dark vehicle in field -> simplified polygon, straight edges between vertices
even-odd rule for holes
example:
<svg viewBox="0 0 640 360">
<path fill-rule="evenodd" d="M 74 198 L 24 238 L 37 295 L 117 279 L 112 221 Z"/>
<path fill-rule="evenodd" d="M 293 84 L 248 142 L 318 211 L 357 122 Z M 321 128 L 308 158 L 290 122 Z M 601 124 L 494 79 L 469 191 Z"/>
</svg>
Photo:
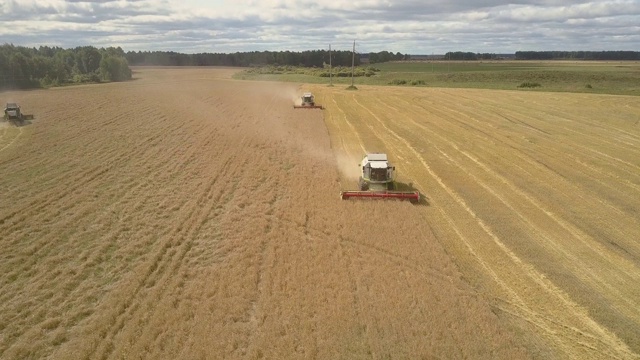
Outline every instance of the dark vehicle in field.
<svg viewBox="0 0 640 360">
<path fill-rule="evenodd" d="M 33 115 L 26 115 L 22 113 L 20 106 L 15 103 L 7 103 L 4 110 L 4 119 L 8 121 L 17 122 L 23 122 L 24 120 L 28 120 L 33 119 Z"/>
</svg>

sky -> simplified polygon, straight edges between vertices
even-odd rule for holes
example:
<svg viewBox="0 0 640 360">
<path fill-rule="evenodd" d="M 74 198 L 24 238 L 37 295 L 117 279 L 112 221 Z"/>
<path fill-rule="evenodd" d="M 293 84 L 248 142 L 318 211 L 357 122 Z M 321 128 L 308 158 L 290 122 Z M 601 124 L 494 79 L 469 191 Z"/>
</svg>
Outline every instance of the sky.
<svg viewBox="0 0 640 360">
<path fill-rule="evenodd" d="M 332 0 L 113 0 L 0 0 L 0 42 L 31 47 L 43 45 L 67 48 L 89 45 L 99 47 L 120 46 L 124 51 L 157 50 L 196 53 L 204 52 L 225 53 L 248 51 L 296 51 L 322 49 L 350 50 L 355 40 L 358 53 L 377 52 L 384 50 L 406 54 L 443 54 L 449 51 L 466 51 L 482 53 L 513 53 L 517 51 L 571 50 L 625 50 L 640 51 L 640 0 L 517 0 L 513 1 L 493 0 Z"/>
</svg>

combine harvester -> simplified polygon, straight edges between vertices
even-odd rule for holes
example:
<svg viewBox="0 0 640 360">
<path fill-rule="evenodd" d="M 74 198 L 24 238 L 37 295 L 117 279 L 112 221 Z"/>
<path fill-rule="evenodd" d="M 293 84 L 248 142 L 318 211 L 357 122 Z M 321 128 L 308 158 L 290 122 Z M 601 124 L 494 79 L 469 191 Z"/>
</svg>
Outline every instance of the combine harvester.
<svg viewBox="0 0 640 360">
<path fill-rule="evenodd" d="M 323 105 L 316 105 L 315 103 L 314 96 L 309 92 L 303 94 L 301 98 L 301 104 L 299 105 L 295 105 L 294 103 L 294 109 L 298 109 L 302 108 L 307 109 L 323 109 Z"/>
<path fill-rule="evenodd" d="M 359 179 L 359 190 L 355 190 L 341 191 L 341 198 L 344 200 L 352 198 L 371 198 L 394 199 L 409 200 L 413 202 L 419 202 L 421 194 L 417 191 L 396 191 L 395 178 L 395 167 L 390 164 L 386 154 L 376 153 L 365 154 L 360 165 L 362 170 L 362 174 Z"/>
<path fill-rule="evenodd" d="M 35 117 L 32 115 L 23 114 L 21 110 L 20 106 L 15 103 L 7 103 L 4 110 L 4 119 L 11 122 L 16 123 L 21 123 L 25 120 L 30 120 Z"/>
</svg>

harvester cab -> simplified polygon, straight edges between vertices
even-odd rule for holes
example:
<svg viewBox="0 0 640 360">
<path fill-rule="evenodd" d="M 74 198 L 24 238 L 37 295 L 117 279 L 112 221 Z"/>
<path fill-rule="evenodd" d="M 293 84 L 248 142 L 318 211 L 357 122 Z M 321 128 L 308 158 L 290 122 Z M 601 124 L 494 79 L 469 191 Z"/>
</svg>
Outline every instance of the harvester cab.
<svg viewBox="0 0 640 360">
<path fill-rule="evenodd" d="M 308 105 L 312 106 L 315 104 L 315 100 L 313 95 L 310 93 L 304 93 L 302 97 L 301 97 L 303 106 L 304 105 Z"/>
<path fill-rule="evenodd" d="M 22 116 L 20 108 L 17 104 L 13 103 L 7 103 L 4 112 L 4 116 L 6 120 L 21 120 Z"/>
<path fill-rule="evenodd" d="M 302 95 L 301 100 L 301 104 L 299 105 L 294 105 L 294 108 L 301 108 L 312 109 L 316 108 L 323 109 L 322 105 L 316 105 L 315 103 L 315 99 L 313 94 L 309 92 L 307 92 Z"/>
<path fill-rule="evenodd" d="M 374 190 L 394 190 L 395 168 L 389 164 L 386 154 L 381 154 L 375 153 L 365 155 L 360 165 L 362 169 L 362 174 L 359 179 L 359 188 L 361 191 Z"/>
<path fill-rule="evenodd" d="M 395 174 L 395 167 L 389 162 L 386 154 L 380 153 L 370 153 L 365 155 L 359 165 L 362 172 L 358 182 L 359 190 L 341 191 L 341 199 L 358 198 L 390 198 L 410 200 L 418 203 L 420 195 L 418 191 L 396 191 Z"/>
</svg>

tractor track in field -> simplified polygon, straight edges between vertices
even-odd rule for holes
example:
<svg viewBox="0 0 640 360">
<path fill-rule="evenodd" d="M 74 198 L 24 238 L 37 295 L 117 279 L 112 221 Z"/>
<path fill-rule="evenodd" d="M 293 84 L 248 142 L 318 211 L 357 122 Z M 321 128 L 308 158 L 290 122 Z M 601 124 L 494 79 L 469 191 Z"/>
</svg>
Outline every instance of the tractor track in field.
<svg viewBox="0 0 640 360">
<path fill-rule="evenodd" d="M 413 260 L 407 256 L 398 255 L 388 250 L 369 244 L 354 241 L 342 238 L 340 240 L 341 244 L 347 244 L 355 247 L 359 247 L 373 253 L 379 254 L 388 261 L 399 265 L 404 269 L 412 270 L 415 274 L 425 279 L 426 281 L 451 282 L 451 276 L 444 273 L 437 269 L 424 266 L 420 266 L 413 264 Z M 461 293 L 473 295 L 471 291 L 461 288 L 457 289 Z"/>
<path fill-rule="evenodd" d="M 448 143 L 451 147 L 490 174 L 509 186 L 512 190 L 516 191 L 530 202 L 534 203 L 537 208 L 543 209 L 542 205 L 533 199 L 534 198 L 530 194 L 514 185 L 506 180 L 505 177 L 490 169 L 486 164 L 481 162 L 466 151 L 461 150 L 458 146 L 453 143 Z M 540 165 L 544 165 L 544 169 L 550 169 L 537 160 L 531 161 L 532 158 L 525 153 L 522 153 L 516 146 L 502 142 L 504 144 L 508 146 L 515 151 L 526 156 L 521 159 L 527 162 L 531 166 L 535 167 Z M 555 172 L 553 173 L 559 177 L 556 181 L 563 181 L 566 185 L 575 189 L 575 192 L 579 194 L 585 191 L 591 191 L 588 189 L 578 188 L 575 183 L 569 181 L 564 177 Z M 446 142 L 448 142 L 444 137 L 424 126 L 410 119 L 409 118 L 410 123 L 433 136 L 437 137 Z M 611 204 L 603 202 L 599 199 L 597 199 L 600 203 L 600 204 L 608 207 L 612 210 L 622 214 L 624 212 Z M 479 131 L 485 135 L 485 139 L 491 138 L 493 142 L 497 142 L 501 141 L 497 137 L 489 135 L 488 133 Z M 555 214 L 549 214 L 556 222 L 560 221 Z M 516 168 L 521 165 L 515 164 Z"/>
<path fill-rule="evenodd" d="M 40 213 L 42 209 L 48 207 L 75 192 L 79 189 L 87 187 L 98 180 L 102 180 L 101 176 L 116 168 L 124 163 L 130 158 L 130 154 L 124 153 L 119 154 L 117 150 L 105 154 L 103 158 L 96 159 L 96 162 L 103 162 L 107 164 L 93 166 L 91 169 L 72 177 L 67 177 L 65 172 L 59 177 L 49 182 L 54 183 L 64 189 L 54 188 L 47 191 L 56 194 L 54 197 L 46 196 L 47 200 L 42 202 L 40 194 L 36 194 L 37 198 L 22 208 L 0 218 L 0 225 L 19 214 L 32 213 Z M 137 148 L 132 149 L 132 151 L 149 148 L 149 144 L 142 144 Z M 118 154 L 114 159 L 114 154 Z"/>
<path fill-rule="evenodd" d="M 613 256 L 606 253 L 606 248 L 592 239 L 588 235 L 564 221 L 543 207 L 529 196 L 516 189 L 504 179 L 500 178 L 504 183 L 517 193 L 525 198 L 541 211 L 548 215 L 551 219 L 568 232 L 575 238 L 581 240 L 589 250 L 595 253 L 607 254 L 612 262 L 629 270 L 623 270 L 631 280 L 633 277 L 633 263 L 626 263 L 618 256 Z M 558 253 L 571 260 L 575 267 L 579 267 L 577 272 L 589 277 L 589 268 L 583 264 L 580 264 L 578 256 L 556 245 L 550 235 L 539 232 L 538 227 L 530 221 L 512 205 L 501 195 L 477 177 L 471 176 L 473 180 L 490 193 L 497 198 L 519 218 L 522 222 L 527 224 L 531 232 L 536 232 L 541 235 L 537 239 L 544 240 L 548 247 L 552 248 Z M 612 286 L 602 279 L 593 279 L 600 283 L 601 288 L 606 289 L 608 293 L 616 294 L 616 288 Z M 627 305 L 633 307 L 635 303 L 629 299 L 623 299 Z M 459 167 L 461 165 L 455 164 Z"/>
<path fill-rule="evenodd" d="M 47 202 L 40 205 L 34 209 L 28 207 L 18 212 L 27 216 L 41 214 L 42 210 L 55 204 L 57 204 L 63 199 L 80 189 L 88 186 L 97 180 L 100 176 L 106 174 L 106 169 L 96 174 L 85 173 L 78 178 L 81 179 L 86 178 L 87 174 L 92 175 L 83 182 L 77 180 L 78 186 L 60 194 L 57 198 L 52 198 Z M 87 204 L 87 210 L 75 209 L 75 215 L 70 217 L 65 217 L 65 224 L 62 228 L 67 228 L 79 219 L 84 217 L 91 212 L 91 204 Z M 56 243 L 52 238 L 44 236 L 39 240 L 42 245 L 33 245 L 38 248 L 37 255 L 44 256 L 48 253 L 48 249 Z M 139 183 L 131 182 L 118 197 L 126 201 L 127 197 L 139 191 L 145 186 L 144 183 Z M 151 154 L 143 161 L 145 162 L 149 159 L 153 158 L 155 154 Z M 65 208 L 62 208 L 58 205 L 56 207 L 60 210 L 65 211 Z M 159 170 L 155 175 L 162 174 Z M 100 222 L 100 216 L 95 220 Z M 9 233 L 9 229 L 2 229 Z M 76 207 L 71 204 L 67 206 Z M 103 181 L 104 179 L 99 179 Z"/>
<path fill-rule="evenodd" d="M 355 134 L 356 134 L 357 140 L 360 147 L 363 152 L 366 152 L 366 150 L 363 143 L 361 138 L 359 137 L 358 133 L 354 127 L 348 119 L 348 118 L 344 112 L 338 107 L 337 106 L 337 102 L 336 104 L 335 99 L 332 99 L 332 100 L 341 113 L 341 118 L 349 127 L 351 131 Z M 343 149 L 344 147 L 344 142 L 343 144 Z"/>
<path fill-rule="evenodd" d="M 130 292 L 124 302 L 115 308 L 119 310 L 113 317 L 112 324 L 106 334 L 102 336 L 102 340 L 95 348 L 95 352 L 90 353 L 89 357 L 96 356 L 105 360 L 114 350 L 113 345 L 114 339 L 126 324 L 126 320 L 134 317 L 136 312 L 145 309 L 134 301 L 142 290 L 156 284 L 157 281 L 170 281 L 164 277 L 170 276 L 170 270 L 176 271 L 184 259 L 192 239 L 186 235 L 198 231 L 198 225 L 202 220 L 202 216 L 209 214 L 197 206 L 192 206 L 188 211 L 184 219 L 175 226 L 173 233 L 168 235 L 159 252 L 154 255 L 150 264 L 139 281 L 139 285 Z M 214 189 L 220 178 L 225 175 L 229 164 L 235 159 L 231 157 L 222 164 L 224 171 L 211 181 L 207 188 L 201 194 L 198 199 L 207 198 L 213 195 Z M 200 201 L 196 200 L 194 205 L 198 205 Z M 167 269 L 174 263 L 173 269 Z M 221 198 L 223 194 L 219 194 L 217 199 Z"/>
<path fill-rule="evenodd" d="M 609 140 L 609 138 L 615 138 L 615 136 L 602 136 L 605 135 L 619 133 L 637 142 L 640 138 L 626 131 L 610 126 L 600 125 L 594 122 L 582 121 L 582 122 L 572 119 L 574 114 L 555 107 L 552 112 L 548 109 L 531 109 L 526 114 L 538 114 L 535 118 L 531 115 L 527 115 L 527 121 L 537 121 L 548 126 L 550 120 L 558 119 L 554 126 L 559 128 L 562 132 L 575 134 L 580 137 L 588 140 L 587 142 L 591 144 L 596 144 L 601 148 L 603 144 L 612 147 L 617 147 L 618 141 Z M 508 111 L 500 104 L 491 99 L 483 99 L 482 102 L 465 97 L 466 100 L 478 107 L 486 106 L 487 102 L 491 103 L 496 112 L 501 112 Z M 626 165 L 637 168 L 637 166 L 625 161 L 597 151 L 590 147 L 581 146 L 581 144 L 576 144 L 584 150 L 588 152 L 593 152 L 610 160 L 618 161 Z M 637 148 L 625 146 L 625 152 L 635 153 L 640 154 Z M 559 126 L 559 124 L 567 124 L 572 126 Z M 553 133 L 547 131 L 547 135 L 552 135 Z M 526 101 L 523 101 L 523 105 L 527 106 Z M 463 115 L 465 113 L 458 112 Z"/>
<path fill-rule="evenodd" d="M 216 174 L 207 187 L 189 208 L 184 218 L 167 237 L 158 253 L 153 258 L 152 262 L 144 273 L 139 286 L 128 296 L 123 305 L 118 306 L 120 310 L 115 317 L 110 330 L 104 338 L 95 348 L 91 356 L 99 354 L 99 358 L 108 358 L 115 350 L 111 344 L 126 325 L 126 320 L 143 311 L 148 311 L 150 304 L 137 305 L 136 301 L 140 293 L 151 286 L 158 284 L 166 284 L 159 293 L 154 294 L 154 298 L 163 298 L 171 288 L 167 283 L 181 281 L 170 279 L 171 274 L 178 273 L 184 264 L 187 255 L 205 220 L 215 220 L 216 216 L 209 218 L 213 211 L 214 207 L 224 207 L 233 197 L 233 192 L 225 195 L 226 185 L 220 186 L 219 182 L 223 179 L 236 176 L 236 167 L 232 166 L 236 161 L 237 153 L 228 158 L 218 167 L 224 170 Z M 202 147 L 190 147 L 195 150 L 209 148 L 212 143 L 210 139 L 205 139 Z M 186 158 L 191 159 L 197 155 L 193 150 Z M 238 149 L 244 148 L 244 141 L 240 141 Z M 180 164 L 181 168 L 187 167 L 189 161 Z M 179 173 L 181 169 L 175 169 L 171 173 Z M 145 324 L 138 324 L 139 327 Z"/>
<path fill-rule="evenodd" d="M 146 186 L 143 182 L 139 183 L 131 182 L 128 187 L 124 189 L 124 192 L 116 196 L 126 203 L 128 197 L 134 198 L 132 195 L 134 195 Z M 49 239 L 45 237 L 40 240 L 45 246 L 37 246 L 39 249 L 37 253 L 38 258 L 44 258 L 55 249 L 51 247 L 56 243 L 53 238 Z M 89 209 L 84 211 L 80 211 L 75 217 L 69 218 L 67 224 L 72 224 L 79 218 L 81 218 L 89 214 L 91 210 Z M 150 153 L 146 158 L 142 158 L 143 163 L 145 163 L 150 159 L 155 157 L 157 153 Z M 166 172 L 158 167 L 158 170 L 153 177 Z M 112 237 L 118 237 L 121 231 L 111 234 Z M 134 204 L 132 208 L 134 212 L 138 206 Z M 52 201 L 54 203 L 64 196 L 61 197 Z M 95 256 L 100 256 L 99 254 L 101 251 L 100 249 Z M 80 185 L 86 186 L 87 182 Z M 67 227 L 70 225 L 63 225 L 63 227 Z M 99 217 L 95 220 L 100 221 Z M 123 159 L 124 155 L 119 158 Z M 83 274 L 81 270 L 79 274 Z M 176 172 L 174 170 L 169 172 Z M 193 150 L 191 154 L 194 154 Z M 42 208 L 45 208 L 44 204 Z M 107 248 L 109 245 L 105 245 Z"/>
<path fill-rule="evenodd" d="M 359 296 L 359 290 L 358 283 L 352 271 L 353 264 L 345 249 L 346 240 L 341 235 L 337 240 L 340 258 L 340 260 L 344 265 L 347 280 L 350 291 L 351 300 L 351 304 L 354 310 L 354 315 L 358 320 L 358 322 L 364 324 L 365 320 L 362 314 L 363 310 L 361 303 L 362 301 Z M 372 348 L 371 339 L 367 326 L 363 325 L 364 341 L 364 347 L 367 352 L 370 353 Z"/>
<path fill-rule="evenodd" d="M 545 168 L 553 171 L 555 175 L 558 175 L 563 178 L 559 180 L 563 181 L 567 185 L 580 191 L 574 191 L 578 195 L 585 192 L 594 193 L 593 190 L 586 188 L 578 188 L 574 182 L 569 182 L 566 177 L 558 173 L 554 170 L 550 168 L 539 160 L 526 153 L 523 153 L 517 146 L 501 141 L 496 137 L 489 134 L 489 133 L 478 130 L 478 133 L 483 133 L 486 137 L 486 139 L 491 139 L 492 142 L 500 142 L 508 146 L 515 151 L 524 155 L 523 160 L 527 162 L 535 168 L 538 165 L 543 165 Z M 601 176 L 610 176 L 598 170 L 599 177 L 597 176 L 590 175 L 596 182 L 607 188 L 612 192 L 618 192 L 619 190 L 599 179 Z M 600 199 L 596 198 L 596 200 L 602 205 L 606 206 L 619 213 L 624 213 L 621 209 L 612 204 L 604 202 Z M 430 131 L 431 135 L 440 136 L 423 126 L 418 124 L 415 122 L 411 122 L 414 124 L 421 127 L 425 131 Z M 454 144 L 455 151 L 461 151 L 455 146 Z M 513 166 L 520 167 L 516 162 Z M 474 134 L 477 129 L 474 128 Z M 526 171 L 524 167 L 522 171 Z M 588 168 L 592 169 L 594 168 L 590 167 Z"/>
<path fill-rule="evenodd" d="M 495 221 L 476 204 L 468 197 L 478 189 L 495 199 L 495 205 L 511 214 L 509 226 L 523 233 L 536 234 L 536 244 L 563 261 L 585 283 L 615 301 L 613 307 L 628 319 L 638 318 L 636 297 L 631 289 L 638 279 L 637 245 L 627 241 L 619 250 L 612 244 L 603 242 L 591 227 L 574 223 L 571 218 L 549 206 L 549 200 L 541 201 L 536 188 L 522 187 L 523 180 L 514 183 L 512 173 L 485 160 L 489 151 L 508 146 L 516 159 L 508 165 L 531 177 L 548 172 L 571 191 L 560 200 L 578 199 L 586 204 L 591 203 L 619 216 L 611 220 L 619 225 L 606 230 L 617 239 L 629 239 L 638 223 L 637 218 L 630 216 L 628 206 L 601 197 L 602 193 L 626 195 L 637 192 L 637 186 L 629 179 L 636 175 L 634 164 L 596 149 L 617 144 L 606 139 L 559 150 L 567 153 L 579 167 L 568 173 L 556 162 L 550 166 L 544 158 L 553 158 L 562 144 L 551 146 L 557 132 L 549 129 L 549 120 L 524 117 L 515 112 L 508 117 L 498 117 L 521 129 L 509 130 L 495 121 L 487 122 L 485 116 L 492 111 L 501 116 L 503 112 L 496 106 L 493 110 L 471 96 L 460 95 L 450 90 L 441 92 L 447 97 L 394 95 L 382 97 L 366 89 L 368 95 L 350 94 L 347 101 L 335 103 L 341 108 L 369 119 L 365 124 L 352 124 L 359 133 L 372 133 L 378 140 L 369 143 L 384 143 L 383 147 L 408 166 L 415 160 L 419 162 L 415 172 L 405 172 L 420 190 L 434 193 L 435 189 L 425 185 L 421 179 L 431 178 L 458 204 L 519 270 L 514 271 L 519 277 L 525 275 L 570 315 L 557 317 L 545 306 L 539 306 L 520 294 L 526 288 L 516 285 L 514 275 L 501 274 L 502 261 L 492 253 L 479 247 L 469 236 L 470 230 L 455 223 L 466 223 L 456 215 L 449 215 L 447 210 L 439 209 L 440 216 L 487 273 L 505 292 L 495 298 L 513 308 L 496 305 L 503 311 L 528 322 L 543 331 L 545 337 L 567 356 L 578 359 L 584 356 L 634 358 L 635 354 L 612 332 L 596 320 L 592 319 L 583 300 L 579 306 L 564 289 L 538 268 L 538 262 L 531 263 L 512 250 L 513 242 L 501 235 L 504 225 Z M 541 155 L 522 146 L 522 141 L 510 136 L 516 132 L 532 132 L 538 138 L 549 138 Z M 595 132 L 610 132 L 606 125 L 593 126 L 587 131 L 578 131 L 574 121 L 560 124 L 564 136 L 591 138 Z M 611 162 L 619 161 L 620 167 L 615 175 L 593 162 L 592 158 L 601 158 Z M 435 155 L 448 165 L 446 173 L 436 173 L 423 154 L 433 161 Z M 613 282 L 609 271 L 593 272 L 595 256 L 602 269 L 614 267 L 619 277 Z M 563 232 L 571 239 L 580 239 L 579 253 L 569 242 L 560 241 Z M 620 129 L 613 129 L 615 133 L 623 134 L 632 145 L 635 136 Z M 585 176 L 591 183 L 588 187 L 574 180 L 575 175 Z M 463 185 L 459 180 L 451 181 L 454 174 L 463 174 L 470 181 Z M 448 102 L 456 97 L 468 100 L 465 104 Z M 436 197 L 431 197 L 432 206 L 443 206 Z M 551 118 L 558 115 L 550 111 L 543 113 Z M 491 145 L 487 148 L 473 146 L 480 143 Z M 444 229 L 443 223 L 436 223 L 436 229 Z M 589 260 L 583 259 L 585 250 L 590 254 Z M 348 95 L 337 92 L 337 97 L 343 98 Z M 336 138 L 349 136 L 335 133 Z M 562 331 L 565 327 L 573 332 Z M 361 107 L 354 110 L 353 104 Z"/>
<path fill-rule="evenodd" d="M 0 147 L 0 152 L 4 151 L 7 149 L 16 142 L 23 132 L 22 127 L 17 127 L 17 134 L 5 145 L 1 148 Z M 8 134 L 9 130 L 7 125 L 6 127 L 3 127 L 3 130 L 1 135 L 0 136 L 0 143 L 1 145 L 5 137 L 11 137 Z"/>
<path fill-rule="evenodd" d="M 21 102 L 39 116 L 0 156 L 0 188 L 4 189 L 0 220 L 0 357 L 8 359 L 37 358 L 322 358 L 596 358 L 635 359 L 638 345 L 633 339 L 639 318 L 636 299 L 640 248 L 633 241 L 639 220 L 632 215 L 638 186 L 633 148 L 640 136 L 628 121 L 640 112 L 635 104 L 614 96 L 600 102 L 566 95 L 514 92 L 500 92 L 504 106 L 483 91 L 386 88 L 363 87 L 356 92 L 314 86 L 229 80 L 231 70 L 139 68 L 134 82 L 28 92 Z M 352 187 L 359 170 L 353 166 L 365 151 L 387 151 L 398 167 L 399 182 L 420 191 L 425 203 L 339 200 L 339 190 Z M 324 111 L 294 111 L 290 102 L 310 87 Z M 620 106 L 619 117 L 588 119 L 586 109 L 573 116 L 565 106 L 589 107 L 601 115 L 612 102 Z M 0 149 L 9 142 L 0 128 Z"/>
<path fill-rule="evenodd" d="M 534 205 L 545 212 L 547 215 L 552 216 L 553 220 L 562 226 L 567 230 L 573 233 L 575 237 L 579 238 L 583 238 L 584 234 L 580 236 L 576 234 L 577 229 L 569 229 L 566 222 L 562 221 L 557 217 L 542 208 L 538 202 L 537 204 L 534 200 Z M 468 174 L 479 184 L 495 196 L 501 199 L 508 208 L 510 206 L 503 200 L 499 194 L 492 190 L 478 178 L 473 176 L 474 171 L 467 169 L 463 171 Z M 458 164 L 450 157 L 444 153 L 441 149 L 437 149 L 443 156 L 447 157 L 448 160 L 452 162 L 462 170 L 464 169 Z M 462 152 L 465 156 L 471 159 L 476 163 L 482 166 L 485 171 L 488 171 L 488 168 L 484 165 L 480 164 L 476 159 L 469 157 L 468 153 Z M 523 216 L 512 208 L 513 213 L 519 215 L 521 219 L 526 220 Z M 452 146 L 455 150 L 460 151 L 456 145 L 452 143 Z M 498 175 L 489 170 L 489 172 L 493 177 Z M 533 199 L 529 196 L 524 196 L 531 201 Z M 500 180 L 504 182 L 504 178 L 499 177 Z M 520 195 L 527 195 L 519 191 Z M 550 246 L 553 246 L 553 243 L 549 242 Z M 588 246 L 590 246 L 588 242 L 584 242 Z M 603 250 L 601 246 L 598 250 Z M 582 271 L 589 270 L 585 268 Z M 516 188 L 510 187 L 514 190 Z M 592 248 L 593 251 L 597 250 Z M 615 290 L 610 288 L 609 290 Z M 441 139 L 445 141 L 445 139 Z"/>
</svg>

